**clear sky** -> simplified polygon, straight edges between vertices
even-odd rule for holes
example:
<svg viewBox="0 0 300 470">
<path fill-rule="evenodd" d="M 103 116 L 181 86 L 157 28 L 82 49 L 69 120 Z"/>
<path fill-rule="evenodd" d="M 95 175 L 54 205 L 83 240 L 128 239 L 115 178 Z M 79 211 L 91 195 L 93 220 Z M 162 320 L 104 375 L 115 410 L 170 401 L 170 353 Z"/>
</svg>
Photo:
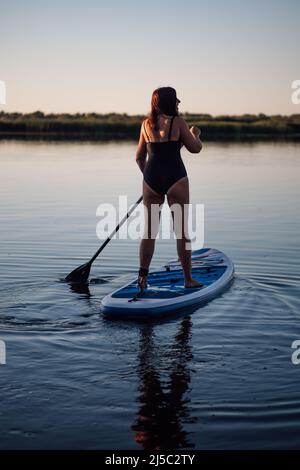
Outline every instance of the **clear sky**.
<svg viewBox="0 0 300 470">
<path fill-rule="evenodd" d="M 300 78 L 300 0 L 175 0 L 153 1 L 119 0 L 25 0 L 0 0 L 0 80 L 5 81 L 7 93 L 6 105 L 0 106 L 1 110 L 27 112 L 38 110 L 49 112 L 118 112 L 132 114 L 149 112 L 151 92 L 158 86 L 174 86 L 181 101 L 180 111 L 226 114 L 256 113 L 281 114 L 300 113 L 300 106 L 291 103 L 291 82 Z"/>
</svg>

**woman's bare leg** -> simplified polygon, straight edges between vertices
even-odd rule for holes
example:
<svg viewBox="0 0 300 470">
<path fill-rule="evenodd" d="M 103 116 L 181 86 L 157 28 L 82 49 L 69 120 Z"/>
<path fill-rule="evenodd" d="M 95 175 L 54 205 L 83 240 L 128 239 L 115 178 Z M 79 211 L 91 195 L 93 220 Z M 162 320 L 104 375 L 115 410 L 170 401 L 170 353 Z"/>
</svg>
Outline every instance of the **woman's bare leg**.
<svg viewBox="0 0 300 470">
<path fill-rule="evenodd" d="M 153 256 L 155 245 L 155 241 L 159 228 L 160 216 L 162 205 L 164 201 L 164 196 L 160 195 L 152 190 L 144 181 L 143 183 L 143 203 L 145 207 L 145 230 L 144 235 L 140 243 L 139 256 L 140 254 L 140 267 L 148 269 L 150 265 Z M 146 279 L 141 280 L 145 285 Z"/>
<path fill-rule="evenodd" d="M 174 210 L 172 214 L 174 225 L 174 229 L 177 240 L 177 248 L 178 256 L 181 262 L 185 279 L 185 287 L 195 287 L 203 285 L 191 277 L 191 257 L 190 240 L 188 236 L 188 215 L 189 193 L 189 182 L 186 176 L 175 183 L 169 190 L 167 194 L 167 198 L 170 209 L 173 205 Z M 176 206 L 180 212 L 179 216 L 176 217 Z"/>
</svg>

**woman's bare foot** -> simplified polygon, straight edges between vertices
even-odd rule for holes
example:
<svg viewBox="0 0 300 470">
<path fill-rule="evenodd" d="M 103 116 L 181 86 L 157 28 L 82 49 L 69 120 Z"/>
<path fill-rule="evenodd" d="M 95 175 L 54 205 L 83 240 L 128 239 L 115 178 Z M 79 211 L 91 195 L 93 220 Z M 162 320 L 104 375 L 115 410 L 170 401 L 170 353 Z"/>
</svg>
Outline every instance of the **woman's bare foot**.
<svg viewBox="0 0 300 470">
<path fill-rule="evenodd" d="M 204 285 L 203 283 L 199 282 L 192 278 L 187 281 L 185 281 L 185 288 L 196 287 L 200 287 Z"/>
</svg>

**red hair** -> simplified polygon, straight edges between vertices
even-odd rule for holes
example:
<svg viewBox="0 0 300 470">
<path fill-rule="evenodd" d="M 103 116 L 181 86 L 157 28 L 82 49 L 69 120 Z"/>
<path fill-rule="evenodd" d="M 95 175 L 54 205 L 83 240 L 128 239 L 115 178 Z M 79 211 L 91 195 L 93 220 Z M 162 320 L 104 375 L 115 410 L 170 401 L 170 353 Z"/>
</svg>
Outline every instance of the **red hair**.
<svg viewBox="0 0 300 470">
<path fill-rule="evenodd" d="M 176 105 L 177 103 L 177 97 L 176 90 L 171 87 L 161 87 L 154 90 L 152 94 L 151 103 L 151 110 L 148 116 L 148 120 L 151 128 L 154 132 L 159 130 L 158 125 L 158 118 L 159 114 L 164 114 L 174 116 L 178 116 L 178 113 Z"/>
</svg>

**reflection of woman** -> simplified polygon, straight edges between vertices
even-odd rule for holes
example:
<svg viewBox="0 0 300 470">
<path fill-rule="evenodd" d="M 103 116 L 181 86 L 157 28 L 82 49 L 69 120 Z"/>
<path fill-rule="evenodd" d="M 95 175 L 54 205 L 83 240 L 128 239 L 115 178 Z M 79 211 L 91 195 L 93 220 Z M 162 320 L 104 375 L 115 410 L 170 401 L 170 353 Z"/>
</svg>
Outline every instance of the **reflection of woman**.
<svg viewBox="0 0 300 470">
<path fill-rule="evenodd" d="M 187 448 L 191 448 L 195 446 L 188 442 L 188 433 L 183 429 L 182 420 L 190 420 L 188 413 L 188 401 L 184 396 L 189 389 L 190 373 L 187 365 L 192 356 L 188 342 L 190 334 L 191 323 L 189 318 L 185 318 L 176 337 L 176 343 L 174 349 L 174 365 L 170 370 L 168 382 L 164 387 L 160 380 L 159 371 L 156 363 L 161 357 L 154 344 L 151 326 L 146 326 L 141 330 L 139 365 L 138 372 L 140 380 L 140 394 L 139 398 L 140 406 L 136 422 L 132 427 L 135 432 L 135 440 L 145 450 L 153 450 Z"/>
<path fill-rule="evenodd" d="M 203 147 L 199 137 L 201 131 L 196 127 L 189 128 L 185 120 L 178 115 L 178 105 L 180 101 L 177 97 L 175 89 L 168 87 L 163 87 L 155 90 L 152 95 L 151 110 L 148 118 L 142 123 L 139 142 L 136 154 L 136 160 L 144 176 L 143 185 L 143 201 L 146 211 L 146 231 L 140 245 L 140 261 L 139 284 L 142 288 L 146 287 L 148 271 L 154 250 L 159 223 L 160 212 L 166 194 L 169 206 L 179 204 L 182 216 L 178 224 L 174 219 L 174 227 L 177 240 L 177 249 L 179 258 L 182 264 L 185 280 L 185 287 L 194 287 L 203 285 L 191 277 L 191 250 L 187 248 L 188 239 L 186 231 L 187 223 L 187 205 L 189 201 L 189 187 L 187 173 L 181 158 L 180 151 L 182 144 L 192 153 L 199 153 Z"/>
</svg>

